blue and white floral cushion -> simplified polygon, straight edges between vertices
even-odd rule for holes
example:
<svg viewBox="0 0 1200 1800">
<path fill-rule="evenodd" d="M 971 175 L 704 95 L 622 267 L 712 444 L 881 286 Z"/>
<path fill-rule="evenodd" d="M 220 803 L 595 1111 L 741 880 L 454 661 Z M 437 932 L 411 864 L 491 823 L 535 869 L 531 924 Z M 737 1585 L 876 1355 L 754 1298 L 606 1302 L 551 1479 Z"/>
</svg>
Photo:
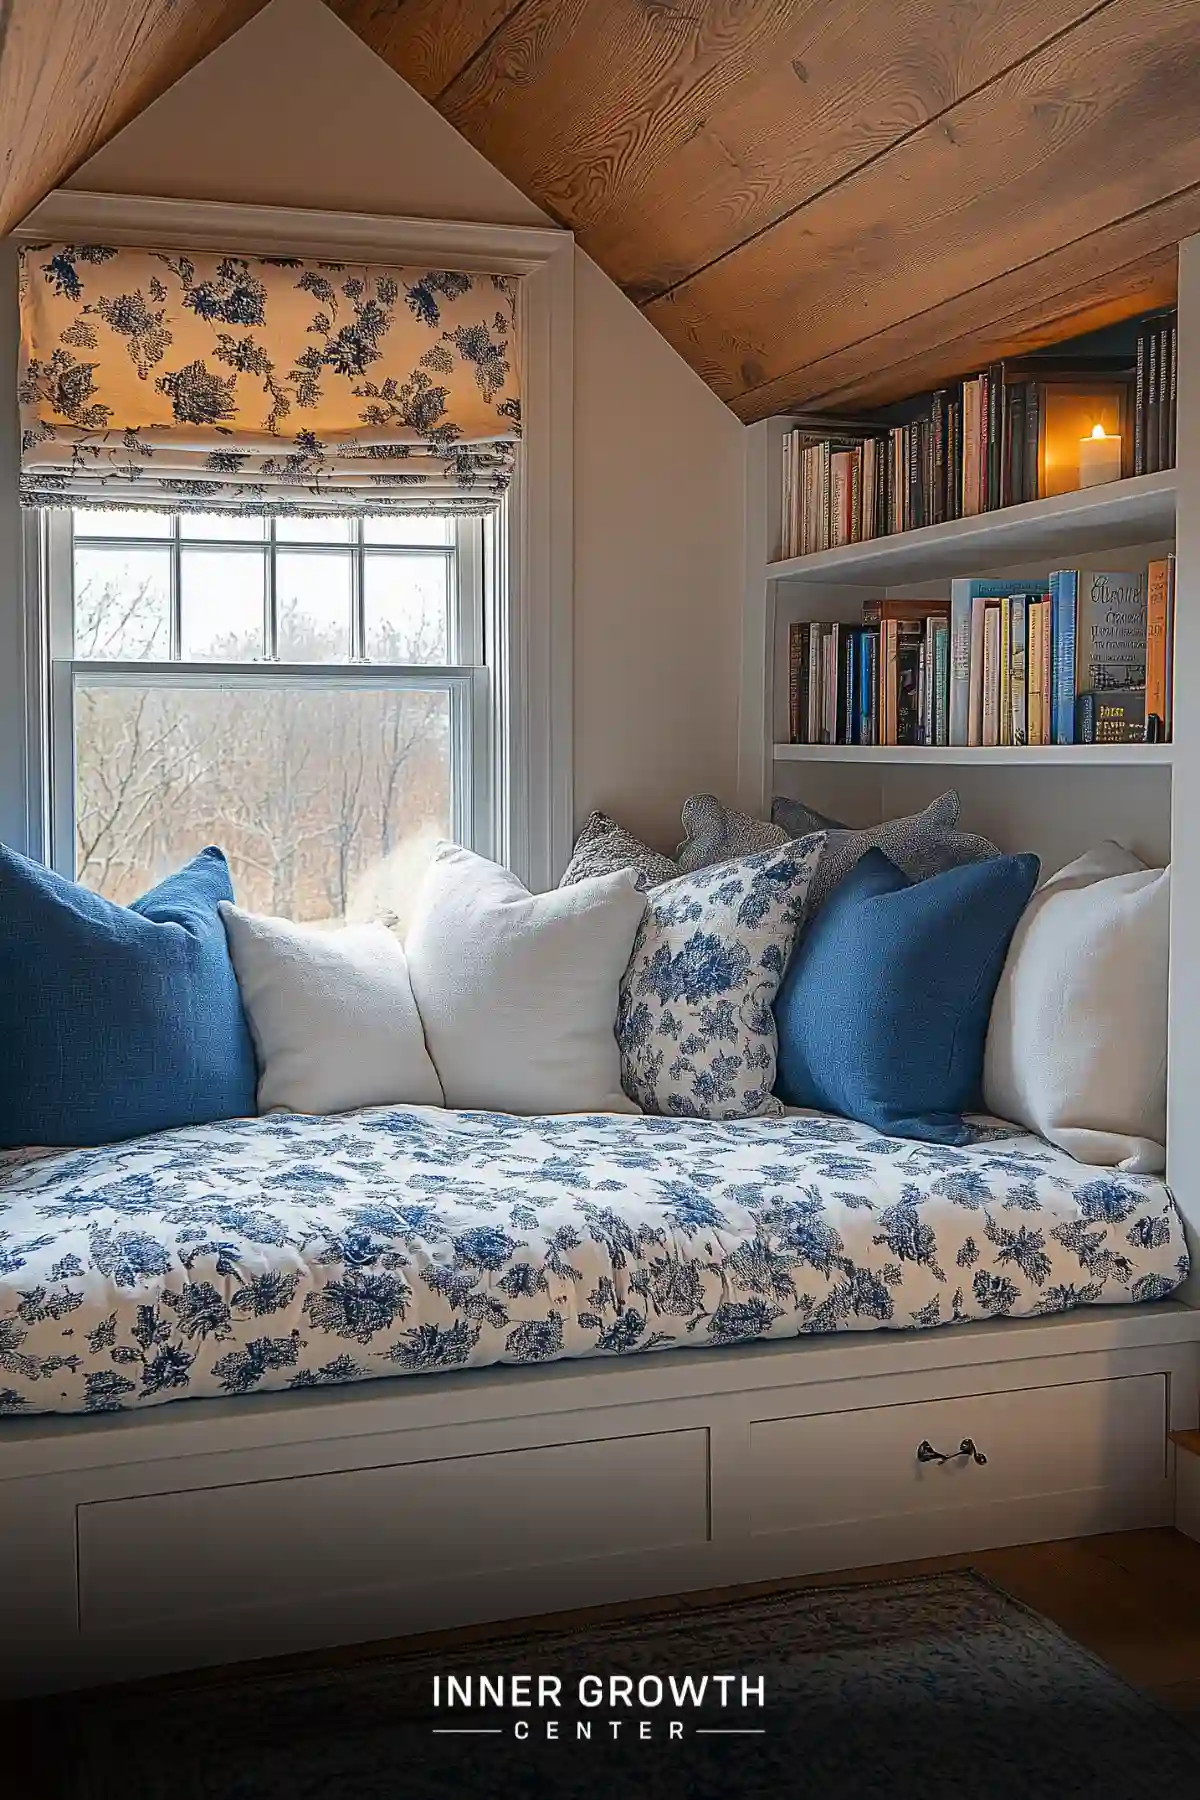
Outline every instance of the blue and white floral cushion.
<svg viewBox="0 0 1200 1800">
<path fill-rule="evenodd" d="M 772 1007 L 805 906 L 806 897 L 826 841 L 819 832 L 776 848 L 689 874 L 652 890 L 622 984 L 616 1026 L 625 1092 L 648 1113 L 721 1120 L 778 1113 L 781 1105 L 772 1095 L 776 1074 L 777 1039 Z"/>
</svg>

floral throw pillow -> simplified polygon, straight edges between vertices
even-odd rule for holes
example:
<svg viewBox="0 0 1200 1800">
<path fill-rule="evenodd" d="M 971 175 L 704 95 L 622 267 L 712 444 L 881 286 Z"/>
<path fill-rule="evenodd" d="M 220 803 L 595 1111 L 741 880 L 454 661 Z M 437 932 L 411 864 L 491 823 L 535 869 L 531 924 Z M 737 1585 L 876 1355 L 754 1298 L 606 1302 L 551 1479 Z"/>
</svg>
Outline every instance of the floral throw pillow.
<svg viewBox="0 0 1200 1800">
<path fill-rule="evenodd" d="M 817 834 L 688 875 L 651 890 L 621 987 L 616 1032 L 621 1053 L 623 1090 L 648 1113 L 722 1120 L 776 1113 L 782 1109 L 772 1093 L 776 1077 L 777 1039 L 772 1006 L 804 911 L 808 889 L 824 848 L 825 834 Z"/>
</svg>

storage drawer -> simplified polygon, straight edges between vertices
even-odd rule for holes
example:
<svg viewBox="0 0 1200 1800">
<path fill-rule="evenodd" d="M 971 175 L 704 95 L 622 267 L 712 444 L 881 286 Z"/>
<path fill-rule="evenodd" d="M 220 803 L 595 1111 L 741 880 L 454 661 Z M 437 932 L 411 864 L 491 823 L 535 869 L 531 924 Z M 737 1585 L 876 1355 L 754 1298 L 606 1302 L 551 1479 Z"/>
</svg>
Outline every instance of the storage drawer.
<svg viewBox="0 0 1200 1800">
<path fill-rule="evenodd" d="M 1163 1483 L 1167 1452 L 1167 1381 L 1162 1373 L 756 1422 L 751 1428 L 751 1529 L 755 1536 L 1091 1489 L 1120 1490 L 1152 1489 Z M 964 1455 L 943 1463 L 919 1460 L 917 1447 L 926 1441 L 940 1452 L 954 1452 L 969 1437 L 987 1459 L 983 1465 Z"/>
<path fill-rule="evenodd" d="M 708 1432 L 689 1430 L 283 1479 L 84 1504 L 78 1510 L 80 1620 L 85 1632 L 270 1605 L 291 1591 L 310 1599 L 608 1555 L 705 1542 L 708 1535 Z"/>
</svg>

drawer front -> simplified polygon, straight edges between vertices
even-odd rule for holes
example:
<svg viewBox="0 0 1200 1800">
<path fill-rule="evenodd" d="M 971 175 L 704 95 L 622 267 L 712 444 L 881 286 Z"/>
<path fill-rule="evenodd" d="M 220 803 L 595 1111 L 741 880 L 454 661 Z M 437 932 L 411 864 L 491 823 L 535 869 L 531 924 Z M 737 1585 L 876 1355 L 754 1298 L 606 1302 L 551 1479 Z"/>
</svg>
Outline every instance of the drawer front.
<svg viewBox="0 0 1200 1800">
<path fill-rule="evenodd" d="M 759 1535 L 1089 1489 L 1130 1490 L 1162 1483 L 1167 1465 L 1167 1376 L 1152 1374 L 759 1422 L 751 1427 L 752 1533 Z M 960 1455 L 944 1463 L 919 1460 L 917 1449 L 925 1441 L 939 1452 L 956 1452 L 965 1438 L 971 1438 L 987 1462 Z"/>
<path fill-rule="evenodd" d="M 298 1591 L 310 1599 L 471 1575 L 707 1541 L 708 1533 L 708 1433 L 704 1428 L 91 1503 L 78 1509 L 80 1619 L 85 1631 L 249 1609 Z"/>
</svg>

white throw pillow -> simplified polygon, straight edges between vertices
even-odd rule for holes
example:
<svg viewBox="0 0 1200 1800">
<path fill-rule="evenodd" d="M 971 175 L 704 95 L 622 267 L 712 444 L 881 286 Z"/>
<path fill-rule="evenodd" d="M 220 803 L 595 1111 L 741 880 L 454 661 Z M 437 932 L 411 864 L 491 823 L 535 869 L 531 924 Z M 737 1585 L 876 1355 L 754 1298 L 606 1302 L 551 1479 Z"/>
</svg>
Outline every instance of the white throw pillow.
<svg viewBox="0 0 1200 1800">
<path fill-rule="evenodd" d="M 510 872 L 459 846 L 442 844 L 435 856 L 416 904 L 407 942 L 409 969 L 426 1036 L 449 1106 L 527 1115 L 584 1112 L 638 1112 L 622 1091 L 619 1053 L 614 1033 L 619 988 L 645 904 L 633 870 L 624 869 L 535 896 Z"/>
<path fill-rule="evenodd" d="M 1153 1174 L 1165 1168 L 1169 869 L 1151 870 L 1118 844 L 1108 842 L 1056 873 L 1034 896 L 1015 931 L 993 1003 L 985 1054 L 984 1095 L 990 1112 L 1030 1128 L 1082 1162 Z"/>
<path fill-rule="evenodd" d="M 374 1105 L 443 1103 L 442 1089 L 426 1046 L 403 949 L 394 935 L 380 923 L 327 930 L 251 913 L 224 902 L 221 907 L 231 954 L 259 1063 L 258 1103 L 260 1112 L 287 1111 L 326 1115 Z"/>
</svg>

